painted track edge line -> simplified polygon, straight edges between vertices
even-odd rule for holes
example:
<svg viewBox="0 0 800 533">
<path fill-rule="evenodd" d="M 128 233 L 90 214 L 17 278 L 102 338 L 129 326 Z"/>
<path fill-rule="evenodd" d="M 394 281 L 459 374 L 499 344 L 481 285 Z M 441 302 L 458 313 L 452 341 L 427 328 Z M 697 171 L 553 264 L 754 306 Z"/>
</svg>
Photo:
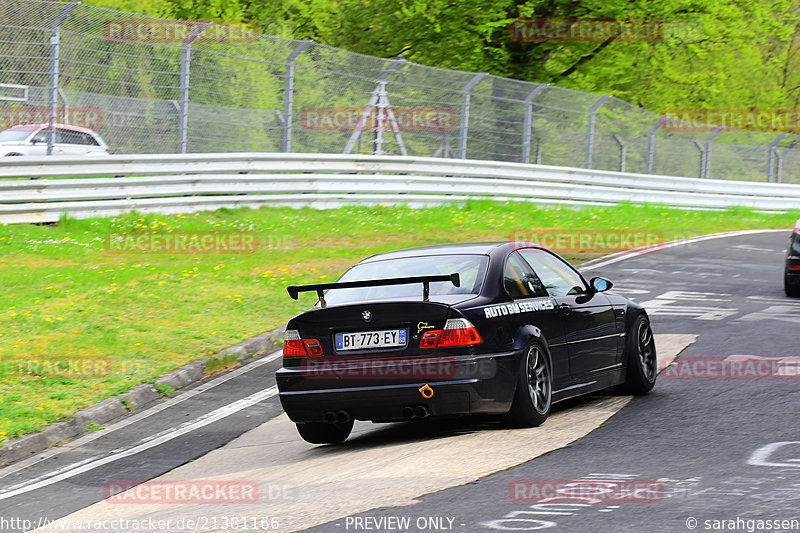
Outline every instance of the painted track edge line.
<svg viewBox="0 0 800 533">
<path fill-rule="evenodd" d="M 622 261 L 650 253 L 655 253 L 664 249 L 690 244 L 707 240 L 737 236 L 776 232 L 790 232 L 792 229 L 761 229 L 757 230 L 741 230 L 737 231 L 703 235 L 680 240 L 670 241 L 661 245 L 628 251 L 623 251 L 589 261 L 578 268 L 580 269 L 592 269 L 599 268 Z"/>
<path fill-rule="evenodd" d="M 215 422 L 271 397 L 278 395 L 277 386 L 272 386 L 217 409 L 192 421 L 155 436 L 135 446 L 89 462 L 80 466 L 34 482 L 6 492 L 0 493 L 0 501 L 51 485 L 60 481 L 64 480 L 127 457 L 131 456 L 169 441 Z"/>
</svg>

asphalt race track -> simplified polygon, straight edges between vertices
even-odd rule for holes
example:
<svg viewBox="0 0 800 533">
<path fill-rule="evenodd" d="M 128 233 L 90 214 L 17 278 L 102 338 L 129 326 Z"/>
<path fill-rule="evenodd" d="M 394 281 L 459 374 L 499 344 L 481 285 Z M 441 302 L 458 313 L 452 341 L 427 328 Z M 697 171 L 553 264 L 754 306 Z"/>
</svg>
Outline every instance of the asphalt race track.
<svg viewBox="0 0 800 533">
<path fill-rule="evenodd" d="M 651 395 L 634 398 L 607 394 L 561 404 L 542 428 L 505 430 L 492 420 L 472 419 L 379 425 L 357 424 L 353 437 L 339 447 L 312 447 L 299 438 L 277 403 L 272 374 L 280 361 L 276 354 L 210 379 L 100 431 L 0 471 L 0 531 L 23 531 L 63 517 L 82 522 L 59 522 L 57 531 L 459 531 L 550 530 L 557 531 L 799 531 L 800 514 L 800 442 L 797 349 L 789 330 L 800 321 L 800 301 L 783 296 L 782 268 L 788 230 L 708 239 L 637 256 L 601 261 L 583 272 L 613 279 L 617 292 L 644 303 L 650 314 L 661 356 L 681 355 L 663 374 Z M 205 504 L 103 501 L 105 485 L 120 480 L 146 480 L 161 476 L 164 481 L 211 480 L 257 485 L 257 501 Z M 740 372 L 734 377 L 719 373 L 721 362 L 734 363 L 768 363 L 769 375 Z M 127 519 L 126 527 L 110 528 L 112 519 Z"/>
</svg>

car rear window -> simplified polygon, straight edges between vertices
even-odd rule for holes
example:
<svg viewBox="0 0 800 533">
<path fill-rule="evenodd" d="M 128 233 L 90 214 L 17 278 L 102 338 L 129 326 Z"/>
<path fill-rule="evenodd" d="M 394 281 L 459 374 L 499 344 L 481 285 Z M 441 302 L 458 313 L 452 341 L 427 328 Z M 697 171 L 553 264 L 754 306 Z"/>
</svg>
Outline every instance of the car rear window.
<svg viewBox="0 0 800 533">
<path fill-rule="evenodd" d="M 447 303 L 452 303 L 476 296 L 480 293 L 484 280 L 489 256 L 469 254 L 454 254 L 411 257 L 373 261 L 356 265 L 346 272 L 338 281 L 356 281 L 414 276 L 439 275 L 447 275 L 456 272 L 460 275 L 460 287 L 455 287 L 451 282 L 435 282 L 430 284 L 430 300 Z M 422 300 L 422 283 L 376 287 L 354 288 L 329 290 L 325 297 L 327 305 L 338 305 L 366 301 L 403 299 L 417 301 Z"/>
</svg>

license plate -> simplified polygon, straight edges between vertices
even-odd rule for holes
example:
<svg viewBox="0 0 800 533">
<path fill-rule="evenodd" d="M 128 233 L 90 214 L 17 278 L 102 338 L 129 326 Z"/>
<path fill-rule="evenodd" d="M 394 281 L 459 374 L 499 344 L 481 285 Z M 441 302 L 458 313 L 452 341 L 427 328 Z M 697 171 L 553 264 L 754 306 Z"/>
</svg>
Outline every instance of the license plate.
<svg viewBox="0 0 800 533">
<path fill-rule="evenodd" d="M 394 329 L 388 330 L 346 333 L 337 333 L 335 337 L 336 351 L 361 350 L 394 347 L 403 347 L 407 345 L 407 329 Z"/>
</svg>

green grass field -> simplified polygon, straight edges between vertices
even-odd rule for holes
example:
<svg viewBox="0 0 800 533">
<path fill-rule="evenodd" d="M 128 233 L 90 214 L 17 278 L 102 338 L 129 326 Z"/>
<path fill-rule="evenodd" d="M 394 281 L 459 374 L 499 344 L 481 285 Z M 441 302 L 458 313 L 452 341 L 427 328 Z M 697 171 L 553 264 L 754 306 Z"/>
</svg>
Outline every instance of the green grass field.
<svg viewBox="0 0 800 533">
<path fill-rule="evenodd" d="M 398 248 L 447 242 L 506 240 L 520 237 L 555 236 L 570 243 L 570 236 L 588 235 L 593 245 L 568 246 L 564 255 L 577 262 L 618 250 L 596 236 L 657 236 L 663 242 L 700 234 L 742 229 L 792 227 L 800 212 L 765 215 L 742 209 L 697 212 L 625 205 L 611 208 L 540 208 L 524 203 L 475 202 L 464 205 L 415 210 L 402 207 L 345 208 L 323 211 L 274 208 L 231 210 L 172 216 L 130 214 L 110 219 L 62 220 L 58 225 L 0 225 L 0 278 L 4 290 L 0 295 L 0 441 L 42 428 L 45 424 L 64 419 L 77 410 L 281 324 L 314 302 L 313 295 L 304 295 L 296 302 L 287 297 L 286 285 L 333 280 L 345 269 L 364 256 Z M 198 253 L 194 248 L 178 254 L 124 249 L 126 241 L 108 241 L 108 236 L 174 235 L 178 232 L 233 232 L 237 235 L 255 235 L 260 247 L 251 253 Z"/>
</svg>

